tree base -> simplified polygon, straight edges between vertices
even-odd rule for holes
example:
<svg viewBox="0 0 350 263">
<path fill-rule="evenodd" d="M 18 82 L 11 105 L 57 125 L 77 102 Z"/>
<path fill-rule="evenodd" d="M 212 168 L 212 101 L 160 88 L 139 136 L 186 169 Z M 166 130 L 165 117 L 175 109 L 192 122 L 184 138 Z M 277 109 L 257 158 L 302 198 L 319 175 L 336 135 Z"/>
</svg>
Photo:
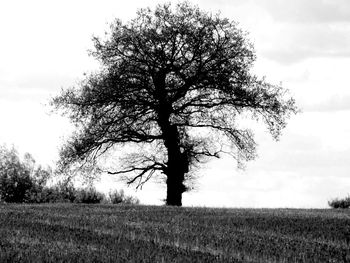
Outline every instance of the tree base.
<svg viewBox="0 0 350 263">
<path fill-rule="evenodd" d="M 168 179 L 167 180 L 167 192 L 166 205 L 173 206 L 182 206 L 182 193 L 185 192 L 186 188 L 184 184 L 181 182 L 175 182 Z"/>
</svg>

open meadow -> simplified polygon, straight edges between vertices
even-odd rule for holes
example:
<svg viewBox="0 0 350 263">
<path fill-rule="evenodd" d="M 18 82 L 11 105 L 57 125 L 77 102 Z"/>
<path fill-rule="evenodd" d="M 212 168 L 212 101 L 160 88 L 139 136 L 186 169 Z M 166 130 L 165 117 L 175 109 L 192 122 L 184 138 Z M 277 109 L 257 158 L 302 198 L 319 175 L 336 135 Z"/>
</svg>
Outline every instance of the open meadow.
<svg viewBox="0 0 350 263">
<path fill-rule="evenodd" d="M 1 204 L 0 209 L 0 262 L 350 262 L 350 210 L 255 209 L 225 209 L 108 205 L 58 204 L 23 205 L 13 204 Z"/>
</svg>

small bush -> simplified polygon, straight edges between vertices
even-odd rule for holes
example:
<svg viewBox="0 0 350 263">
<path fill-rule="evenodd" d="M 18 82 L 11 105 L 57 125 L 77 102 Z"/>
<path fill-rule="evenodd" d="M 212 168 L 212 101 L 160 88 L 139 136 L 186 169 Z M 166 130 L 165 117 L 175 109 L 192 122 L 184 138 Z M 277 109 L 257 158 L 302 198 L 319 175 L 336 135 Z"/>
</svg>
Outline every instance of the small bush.
<svg viewBox="0 0 350 263">
<path fill-rule="evenodd" d="M 14 148 L 8 149 L 4 146 L 0 146 L 0 198 L 5 202 L 24 202 L 27 195 L 34 183 L 31 177 L 31 171 L 29 166 L 20 159 L 17 152 Z"/>
<path fill-rule="evenodd" d="M 117 191 L 119 190 L 115 190 L 115 191 L 109 193 L 109 201 L 113 204 L 122 204 L 120 203 L 127 204 L 138 205 L 140 202 L 138 198 L 131 196 L 127 196 L 125 195 L 123 190 Z"/>
<path fill-rule="evenodd" d="M 93 188 L 77 189 L 71 184 L 64 184 L 60 183 L 50 187 L 46 187 L 35 189 L 33 188 L 28 194 L 26 200 L 27 203 L 88 203 L 86 204 L 100 203 L 106 199 L 104 194 L 97 191 Z"/>
<path fill-rule="evenodd" d="M 69 187 L 64 187 L 60 185 L 54 185 L 56 186 L 44 187 L 39 191 L 34 193 L 33 193 L 31 197 L 27 202 L 32 203 L 59 203 L 74 202 L 76 198 L 76 192 L 75 188 L 71 186 Z"/>
<path fill-rule="evenodd" d="M 72 183 L 59 183 L 58 185 L 57 183 L 56 189 L 58 196 L 58 202 L 76 202 L 78 198 L 78 191 L 74 186 Z"/>
<path fill-rule="evenodd" d="M 33 184 L 31 188 L 26 192 L 25 197 L 23 201 L 27 203 L 41 203 L 45 202 L 43 200 L 42 194 L 44 190 L 44 187 L 42 187 L 36 184 Z"/>
<path fill-rule="evenodd" d="M 9 203 L 13 202 L 20 203 L 55 203 L 59 202 L 84 203 L 90 204 L 99 203 L 106 201 L 116 204 L 120 203 L 131 204 L 139 204 L 139 200 L 131 196 L 124 196 L 124 190 L 111 192 L 107 200 L 104 194 L 99 192 L 93 187 L 82 189 L 77 189 L 70 180 L 65 180 L 60 182 L 53 186 L 46 186 L 53 173 L 50 167 L 45 169 L 41 166 L 37 165 L 33 157 L 28 153 L 21 159 L 14 147 L 9 149 L 5 146 L 0 145 L 0 202 L 5 203 Z"/>
<path fill-rule="evenodd" d="M 10 148 L 10 149 L 5 146 L 0 146 L 0 200 L 7 203 L 13 202 L 18 203 L 26 202 L 29 203 L 41 203 L 41 193 L 52 173 L 50 168 L 45 169 L 37 165 L 34 159 L 30 154 L 26 153 L 22 159 L 20 158 L 18 153 L 14 147 Z"/>
<path fill-rule="evenodd" d="M 75 202 L 80 203 L 93 204 L 97 203 L 101 203 L 105 198 L 104 194 L 101 193 L 96 190 L 95 188 L 91 187 L 90 188 L 82 189 L 76 191 L 77 196 Z"/>
<path fill-rule="evenodd" d="M 125 197 L 124 196 L 124 191 L 122 190 L 120 191 L 116 190 L 114 191 L 109 193 L 109 201 L 113 204 L 117 204 L 122 203 Z"/>
<path fill-rule="evenodd" d="M 124 204 L 135 205 L 139 205 L 140 203 L 139 199 L 135 197 L 131 196 L 126 196 L 123 202 Z"/>
<path fill-rule="evenodd" d="M 339 199 L 337 198 L 330 201 L 328 201 L 328 205 L 333 208 L 343 208 L 341 209 L 349 208 L 350 206 L 350 194 L 348 197 L 341 199 Z"/>
<path fill-rule="evenodd" d="M 3 201 L 8 202 L 25 202 L 26 198 L 32 187 L 32 182 L 28 174 L 24 173 L 22 174 L 11 174 L 9 177 L 8 175 L 0 178 L 0 196 Z"/>
</svg>

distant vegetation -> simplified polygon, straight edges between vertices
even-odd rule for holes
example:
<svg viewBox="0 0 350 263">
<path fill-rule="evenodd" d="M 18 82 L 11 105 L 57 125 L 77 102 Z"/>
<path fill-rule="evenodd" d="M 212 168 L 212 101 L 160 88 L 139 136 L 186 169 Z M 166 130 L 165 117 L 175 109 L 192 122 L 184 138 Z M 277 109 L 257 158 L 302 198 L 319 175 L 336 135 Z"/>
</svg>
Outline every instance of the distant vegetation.
<svg viewBox="0 0 350 263">
<path fill-rule="evenodd" d="M 26 152 L 22 161 L 15 148 L 8 148 L 4 146 L 0 146 L 0 201 L 8 203 L 50 203 L 63 202 L 86 203 L 109 203 L 116 204 L 120 203 L 135 204 L 139 204 L 139 200 L 134 197 L 125 195 L 123 191 L 116 191 L 112 192 L 107 196 L 92 187 L 82 188 L 76 188 L 70 181 L 60 181 L 52 185 L 48 185 L 48 181 L 53 178 L 53 173 L 50 167 L 44 168 L 36 163 L 33 157 Z"/>
<path fill-rule="evenodd" d="M 10 149 L 5 146 L 0 146 L 0 200 L 7 202 L 31 202 L 38 198 L 43 191 L 48 180 L 52 172 L 50 168 L 44 168 L 39 165 L 36 165 L 34 158 L 29 154 L 25 154 L 22 161 L 14 147 L 10 148 Z"/>
<path fill-rule="evenodd" d="M 11 204 L 0 205 L 0 262 L 200 262 L 350 262 L 350 210 L 313 209 L 309 210 L 285 209 L 226 209 L 184 208 L 160 206 L 98 205 L 70 204 L 15 205 Z"/>
<path fill-rule="evenodd" d="M 110 203 L 115 204 L 121 204 L 119 203 L 128 204 L 139 204 L 140 202 L 138 199 L 132 196 L 125 195 L 123 190 L 117 191 L 119 190 L 115 190 L 115 191 L 109 193 L 108 199 Z"/>
<path fill-rule="evenodd" d="M 331 200 L 328 202 L 329 206 L 333 208 L 349 208 L 350 206 L 350 195 L 342 199 L 338 199 L 338 198 Z"/>
</svg>

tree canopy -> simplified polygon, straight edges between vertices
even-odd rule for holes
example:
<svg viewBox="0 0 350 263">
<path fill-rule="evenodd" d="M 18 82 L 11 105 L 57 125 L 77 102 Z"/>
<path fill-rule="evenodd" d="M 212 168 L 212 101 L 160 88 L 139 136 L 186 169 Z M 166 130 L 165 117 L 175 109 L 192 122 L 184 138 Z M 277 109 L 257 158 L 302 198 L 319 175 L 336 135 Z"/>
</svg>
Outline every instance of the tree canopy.
<svg viewBox="0 0 350 263">
<path fill-rule="evenodd" d="M 91 165 L 95 166 L 98 158 L 125 145 L 140 145 L 150 150 L 139 150 L 125 157 L 123 165 L 107 171 L 111 174 L 127 175 L 128 184 L 135 183 L 140 186 L 156 175 L 162 175 L 166 177 L 167 191 L 166 204 L 171 205 L 182 205 L 182 193 L 189 189 L 187 183 L 192 177 L 192 173 L 197 166 L 213 157 L 219 158 L 222 153 L 230 153 L 237 161 L 242 162 L 254 159 L 257 152 L 252 130 L 240 128 L 239 117 L 249 115 L 265 123 L 274 139 L 278 138 L 289 116 L 297 110 L 293 98 L 287 97 L 286 92 L 282 87 L 270 84 L 250 72 L 255 58 L 255 52 L 245 33 L 238 27 L 237 23 L 219 15 L 205 12 L 187 2 L 182 2 L 174 7 L 170 4 L 159 5 L 153 10 L 148 8 L 139 10 L 135 19 L 125 24 L 116 19 L 111 25 L 109 33 L 104 39 L 93 37 L 95 49 L 90 53 L 99 61 L 101 66 L 99 71 L 89 75 L 76 87 L 63 90 L 61 94 L 52 100 L 53 105 L 67 115 L 76 126 L 77 130 L 62 148 L 60 166 L 63 170 L 77 165 L 81 168 Z"/>
<path fill-rule="evenodd" d="M 14 147 L 8 149 L 5 145 L 0 145 L 0 201 L 11 202 L 30 202 L 33 194 L 44 187 L 51 175 L 51 168 L 44 168 L 40 165 L 36 165 L 34 158 L 28 153 L 25 154 L 22 161 L 18 153 Z"/>
</svg>

